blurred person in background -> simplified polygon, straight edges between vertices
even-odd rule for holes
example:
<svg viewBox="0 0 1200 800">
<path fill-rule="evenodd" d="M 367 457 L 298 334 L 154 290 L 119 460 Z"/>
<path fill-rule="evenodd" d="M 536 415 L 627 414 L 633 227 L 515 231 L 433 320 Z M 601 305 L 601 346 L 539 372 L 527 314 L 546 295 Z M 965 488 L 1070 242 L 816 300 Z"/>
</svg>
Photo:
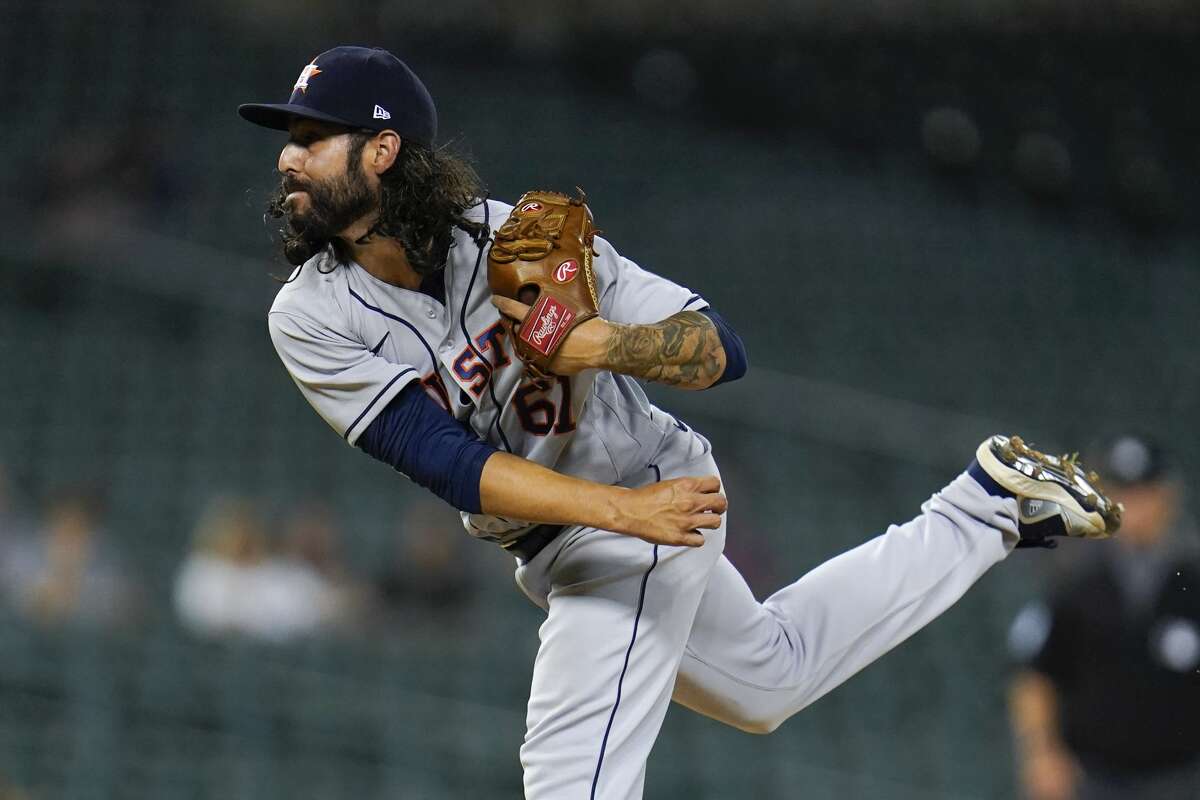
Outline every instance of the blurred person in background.
<svg viewBox="0 0 1200 800">
<path fill-rule="evenodd" d="M 41 247 L 54 251 L 88 247 L 120 236 L 126 230 L 145 226 L 172 206 L 181 178 L 169 155 L 169 136 L 165 133 L 160 118 L 132 119 L 121 126 L 92 125 L 86 132 L 70 135 L 65 143 L 71 154 L 71 158 L 53 158 L 39 173 L 39 180 L 32 181 L 33 192 L 31 200 L 42 223 L 33 233 Z"/>
<path fill-rule="evenodd" d="M 1200 542 L 1181 514 L 1180 480 L 1168 470 L 1161 447 L 1146 438 L 1129 435 L 1117 438 L 1104 449 L 1101 467 L 1115 498 L 1126 505 L 1121 535 L 1078 562 L 1053 589 L 1048 604 L 1031 603 L 1016 616 L 1010 634 L 1010 647 L 1023 667 L 1010 688 L 1010 708 L 1021 786 L 1029 800 L 1179 800 L 1200 798 Z"/>
<path fill-rule="evenodd" d="M 182 623 L 196 633 L 208 636 L 234 634 L 267 641 L 280 642 L 320 632 L 336 619 L 339 606 L 337 592 L 315 569 L 296 558 L 272 554 L 267 530 L 252 503 L 242 498 L 219 497 L 210 502 L 197 526 L 191 553 L 186 557 L 175 584 L 175 604 Z"/>
<path fill-rule="evenodd" d="M 406 507 L 397 525 L 393 557 L 382 573 L 376 576 L 376 588 L 380 605 L 380 624 L 388 631 L 408 632 L 415 621 L 428 622 L 434 627 L 459 628 L 475 594 L 475 582 L 470 570 L 464 568 L 470 561 L 464 538 L 446 535 L 459 522 L 449 509 L 434 501 L 422 499 Z"/>
<path fill-rule="evenodd" d="M 7 780 L 3 773 L 0 773 L 0 800 L 31 800 L 31 797 L 25 792 L 14 784 Z"/>
<path fill-rule="evenodd" d="M 103 532 L 103 503 L 95 491 L 73 487 L 56 494 L 47 506 L 43 519 L 32 535 L 17 536 L 5 550 L 0 568 L 0 586 L 9 603 L 31 619 L 50 625 L 73 623 L 109 627 L 131 624 L 137 617 L 140 592 L 132 580 L 115 545 Z"/>
<path fill-rule="evenodd" d="M 364 618 L 370 595 L 370 586 L 354 574 L 345 560 L 342 548 L 343 534 L 335 522 L 333 513 L 325 502 L 309 501 L 298 506 L 286 517 L 281 565 L 302 580 L 313 586 L 319 586 L 318 594 L 325 595 L 324 627 L 353 628 Z"/>
</svg>

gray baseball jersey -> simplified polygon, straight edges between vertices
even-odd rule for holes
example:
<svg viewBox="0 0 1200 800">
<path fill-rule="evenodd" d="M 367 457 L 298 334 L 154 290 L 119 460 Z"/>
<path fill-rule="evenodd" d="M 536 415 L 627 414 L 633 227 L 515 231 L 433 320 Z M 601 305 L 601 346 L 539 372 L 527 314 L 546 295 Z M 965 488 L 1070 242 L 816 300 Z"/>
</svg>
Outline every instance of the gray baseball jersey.
<svg viewBox="0 0 1200 800">
<path fill-rule="evenodd" d="M 351 445 L 385 406 L 409 383 L 418 380 L 435 400 L 492 445 L 566 474 L 606 484 L 619 484 L 642 469 L 665 435 L 695 436 L 652 407 L 636 379 L 592 369 L 573 377 L 559 377 L 545 390 L 527 378 L 490 299 L 485 254 L 467 234 L 457 230 L 444 274 L 445 304 L 426 294 L 384 283 L 354 264 L 338 268 L 328 255 L 320 254 L 295 271 L 274 302 L 269 315 L 270 332 L 278 354 L 307 400 L 334 430 Z M 601 316 L 618 323 L 656 323 L 678 312 L 708 307 L 702 297 L 623 258 L 603 238 L 596 238 L 594 266 Z M 473 535 L 504 542 L 528 528 L 528 522 L 464 514 L 465 526 Z M 469 210 L 467 216 L 497 227 L 507 218 L 512 206 L 490 200 Z"/>
</svg>

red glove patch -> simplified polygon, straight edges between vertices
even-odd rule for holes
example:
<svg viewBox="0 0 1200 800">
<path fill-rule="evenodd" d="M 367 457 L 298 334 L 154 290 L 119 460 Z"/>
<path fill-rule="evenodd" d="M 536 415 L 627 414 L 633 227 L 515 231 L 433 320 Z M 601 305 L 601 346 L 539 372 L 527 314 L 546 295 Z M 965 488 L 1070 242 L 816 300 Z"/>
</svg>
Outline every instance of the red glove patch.
<svg viewBox="0 0 1200 800">
<path fill-rule="evenodd" d="M 567 306 L 544 293 L 521 324 L 519 338 L 531 348 L 544 355 L 554 352 L 561 340 L 571 328 L 576 315 Z"/>
</svg>

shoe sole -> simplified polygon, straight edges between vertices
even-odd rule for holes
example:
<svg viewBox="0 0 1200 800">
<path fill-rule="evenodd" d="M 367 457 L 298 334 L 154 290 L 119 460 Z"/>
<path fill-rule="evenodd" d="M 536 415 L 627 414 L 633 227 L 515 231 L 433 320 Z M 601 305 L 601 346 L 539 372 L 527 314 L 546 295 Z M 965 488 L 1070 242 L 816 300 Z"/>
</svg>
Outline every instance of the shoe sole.
<svg viewBox="0 0 1200 800">
<path fill-rule="evenodd" d="M 1122 506 L 1107 497 L 1099 484 L 1099 476 L 1094 472 L 1084 472 L 1074 456 L 1049 456 L 1031 448 L 1018 436 L 1007 437 L 998 435 L 985 440 L 978 448 L 976 457 L 981 467 L 1001 485 L 1019 497 L 1055 502 L 1072 518 L 1067 527 L 1069 535 L 1086 538 L 1105 538 L 1115 533 L 1120 526 Z"/>
</svg>

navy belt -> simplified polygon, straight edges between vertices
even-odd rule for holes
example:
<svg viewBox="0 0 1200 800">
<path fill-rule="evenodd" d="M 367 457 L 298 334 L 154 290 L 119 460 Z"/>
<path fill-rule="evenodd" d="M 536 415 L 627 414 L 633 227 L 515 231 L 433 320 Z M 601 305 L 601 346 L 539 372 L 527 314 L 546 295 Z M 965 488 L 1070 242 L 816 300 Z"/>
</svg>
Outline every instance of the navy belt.
<svg viewBox="0 0 1200 800">
<path fill-rule="evenodd" d="M 539 525 L 531 529 L 518 539 L 504 546 L 507 551 L 512 553 L 525 563 L 532 561 L 538 554 L 564 530 L 564 526 L 558 525 Z"/>
</svg>

